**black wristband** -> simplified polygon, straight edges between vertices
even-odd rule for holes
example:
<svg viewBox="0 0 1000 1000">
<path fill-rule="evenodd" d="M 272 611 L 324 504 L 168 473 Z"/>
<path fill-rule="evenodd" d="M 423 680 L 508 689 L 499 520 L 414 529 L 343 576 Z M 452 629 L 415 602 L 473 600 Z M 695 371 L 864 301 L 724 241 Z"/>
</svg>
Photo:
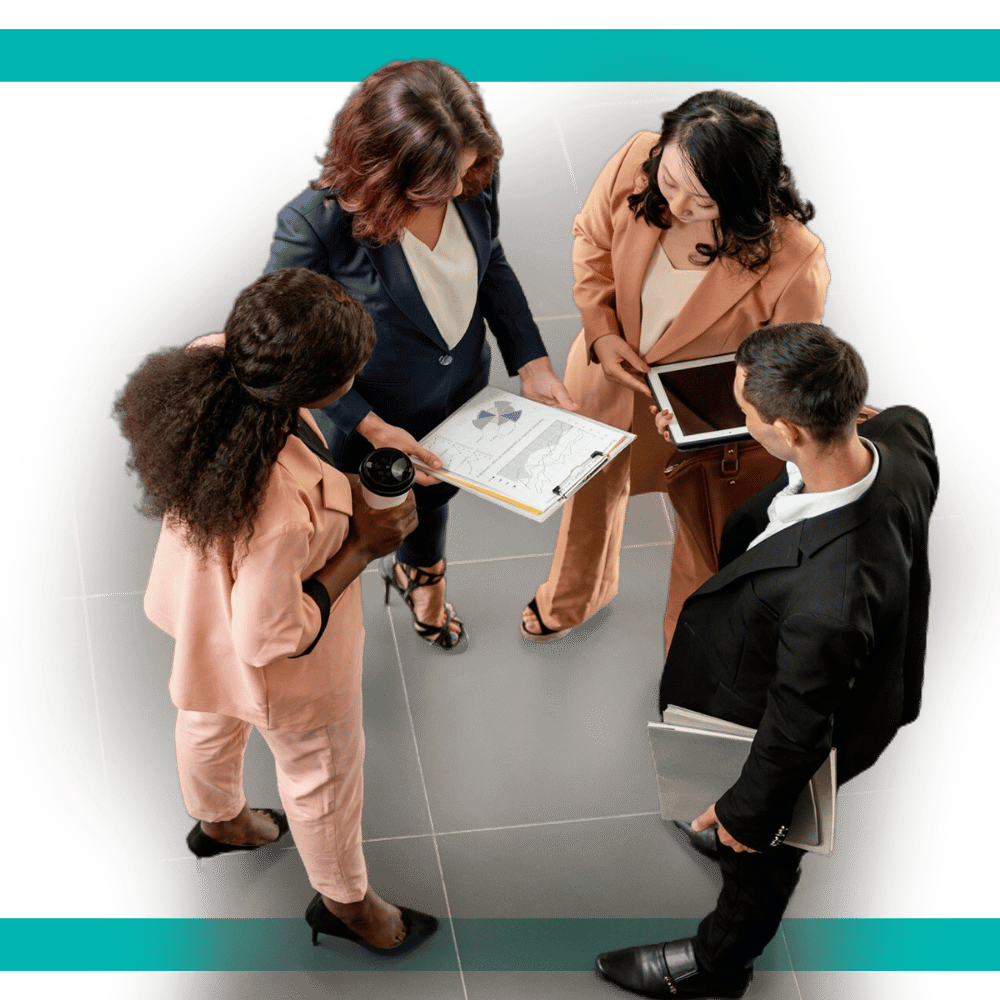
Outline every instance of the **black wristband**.
<svg viewBox="0 0 1000 1000">
<path fill-rule="evenodd" d="M 319 630 L 313 641 L 304 651 L 288 658 L 297 658 L 311 653 L 321 638 L 327 626 L 331 609 L 331 599 L 325 586 L 319 581 L 313 578 L 302 581 L 302 588 L 304 593 L 313 599 L 320 611 L 321 621 Z"/>
</svg>

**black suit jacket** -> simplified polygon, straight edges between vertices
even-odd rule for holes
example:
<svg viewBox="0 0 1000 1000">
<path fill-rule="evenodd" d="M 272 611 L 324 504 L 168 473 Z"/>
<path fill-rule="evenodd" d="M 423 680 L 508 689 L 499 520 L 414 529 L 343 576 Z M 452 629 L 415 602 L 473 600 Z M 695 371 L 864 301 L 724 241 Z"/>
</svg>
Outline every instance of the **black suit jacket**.
<svg viewBox="0 0 1000 1000">
<path fill-rule="evenodd" d="M 491 353 L 485 337 L 485 320 L 496 338 L 510 376 L 546 351 L 520 285 L 506 259 L 498 237 L 497 176 L 476 198 L 455 203 L 476 254 L 479 284 L 478 302 L 466 334 L 450 351 L 424 304 L 400 245 L 375 246 L 355 240 L 351 232 L 352 215 L 343 211 L 330 191 L 307 189 L 281 210 L 265 274 L 288 267 L 303 267 L 331 275 L 373 315 L 377 337 L 376 349 L 349 393 L 325 409 L 336 429 L 330 447 L 340 466 L 354 473 L 370 446 L 354 429 L 370 410 L 388 422 L 402 427 L 419 439 L 488 383 Z"/>
<path fill-rule="evenodd" d="M 878 449 L 880 464 L 874 483 L 860 499 L 846 506 L 792 525 L 747 550 L 748 543 L 766 527 L 768 503 L 787 483 L 786 473 L 738 509 L 725 525 L 718 572 L 686 601 L 670 648 L 661 682 L 660 709 L 673 703 L 758 729 L 740 779 L 715 804 L 720 823 L 740 842 L 759 851 L 774 848 L 783 840 L 796 798 L 834 745 L 838 751 L 838 780 L 844 782 L 873 764 L 900 727 L 918 716 L 923 675 L 930 585 L 927 550 L 928 522 L 937 493 L 938 473 L 930 427 L 924 415 L 909 407 L 893 407 L 866 421 L 860 430 Z"/>
</svg>

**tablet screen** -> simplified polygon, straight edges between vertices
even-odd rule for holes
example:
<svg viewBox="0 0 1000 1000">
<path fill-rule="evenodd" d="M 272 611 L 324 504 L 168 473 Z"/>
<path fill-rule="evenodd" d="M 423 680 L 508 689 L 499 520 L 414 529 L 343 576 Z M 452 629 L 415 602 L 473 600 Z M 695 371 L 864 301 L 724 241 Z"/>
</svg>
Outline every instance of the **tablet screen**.
<svg viewBox="0 0 1000 1000">
<path fill-rule="evenodd" d="M 745 426 L 745 418 L 735 401 L 733 391 L 736 369 L 735 360 L 726 361 L 669 371 L 660 370 L 655 373 L 668 397 L 677 422 L 686 436 Z"/>
</svg>

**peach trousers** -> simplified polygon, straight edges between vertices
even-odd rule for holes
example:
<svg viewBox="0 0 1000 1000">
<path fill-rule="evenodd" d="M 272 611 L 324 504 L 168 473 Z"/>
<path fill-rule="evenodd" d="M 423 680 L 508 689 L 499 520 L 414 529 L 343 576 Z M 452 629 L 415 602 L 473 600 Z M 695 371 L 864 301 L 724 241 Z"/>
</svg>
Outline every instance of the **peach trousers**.
<svg viewBox="0 0 1000 1000">
<path fill-rule="evenodd" d="M 303 732 L 260 731 L 274 755 L 279 795 L 297 848 L 313 888 L 337 902 L 355 902 L 363 899 L 368 885 L 361 832 L 365 743 L 362 725 L 361 693 L 345 717 L 320 728 Z M 222 822 L 235 817 L 246 804 L 242 781 L 244 756 L 252 725 L 246 721 L 218 714 L 179 710 L 175 732 L 178 769 L 182 794 L 187 811 L 194 818 L 208 822 Z"/>
<path fill-rule="evenodd" d="M 615 458 L 585 486 L 564 504 L 555 551 L 548 578 L 536 591 L 537 604 L 544 624 L 553 629 L 575 627 L 612 601 L 618 590 L 621 547 L 630 488 L 629 455 L 627 451 Z M 664 625 L 665 650 L 669 647 L 684 601 L 716 571 L 718 567 L 708 564 L 679 513 L 673 551 Z"/>
</svg>

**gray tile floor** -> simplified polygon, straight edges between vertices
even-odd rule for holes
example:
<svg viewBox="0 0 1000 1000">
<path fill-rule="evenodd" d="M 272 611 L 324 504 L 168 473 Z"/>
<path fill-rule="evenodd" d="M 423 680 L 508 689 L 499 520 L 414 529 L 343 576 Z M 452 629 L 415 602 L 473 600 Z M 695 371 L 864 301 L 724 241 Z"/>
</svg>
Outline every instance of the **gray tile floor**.
<svg viewBox="0 0 1000 1000">
<path fill-rule="evenodd" d="M 536 647 L 518 636 L 518 614 L 546 571 L 558 524 L 537 525 L 462 495 L 454 503 L 449 546 L 449 595 L 470 627 L 471 649 L 460 657 L 438 655 L 418 640 L 398 599 L 386 610 L 374 571 L 365 574 L 366 853 L 373 883 L 389 898 L 442 915 L 443 972 L 412 971 L 400 958 L 350 971 L 262 973 L 93 973 L 83 979 L 106 996 L 297 997 L 559 998 L 621 995 L 589 973 L 494 970 L 461 966 L 470 920 L 577 918 L 695 920 L 711 906 L 719 883 L 711 865 L 689 852 L 660 821 L 644 723 L 653 717 L 662 656 L 662 618 L 673 533 L 671 513 L 659 495 L 636 498 L 629 507 L 621 592 L 610 607 L 563 642 Z M 173 712 L 166 691 L 172 645 L 144 617 L 140 606 L 158 529 L 133 511 L 138 492 L 122 471 L 126 451 L 106 416 L 111 398 L 146 351 L 218 328 L 236 292 L 260 273 L 275 210 L 309 177 L 335 98 L 306 86 L 213 88 L 217 108 L 209 157 L 221 181 L 232 180 L 224 156 L 239 141 L 264 164 L 253 192 L 217 209 L 235 224 L 188 251 L 171 177 L 152 174 L 167 245 L 186 247 L 178 266 L 163 249 L 133 277 L 129 296 L 103 292 L 110 330 L 83 328 L 103 349 L 87 358 L 86 386 L 67 376 L 66 412 L 85 414 L 73 428 L 61 504 L 32 560 L 58 610 L 11 639 L 25 662 L 55 665 L 19 682 L 45 724 L 63 805 L 77 817 L 74 837 L 100 847 L 68 859 L 58 833 L 39 833 L 49 867 L 21 877 L 14 916 L 51 916 L 48 900 L 72 877 L 74 896 L 66 915 L 157 917 L 299 917 L 312 893 L 293 845 L 201 863 L 189 857 L 172 753 Z M 809 858 L 788 917 L 981 915 L 952 893 L 953 872 L 912 845 L 929 843 L 928 816 L 965 806 L 961 751 L 927 736 L 934 731 L 981 733 L 988 722 L 954 694 L 981 663 L 983 623 L 991 620 L 996 568 L 983 569 L 983 513 L 989 494 L 951 485 L 934 520 L 935 605 L 930 642 L 925 718 L 903 733 L 875 768 L 843 791 L 838 808 L 838 851 L 831 860 Z M 579 325 L 571 295 L 570 226 L 600 167 L 624 140 L 703 85 L 694 84 L 484 85 L 485 99 L 504 139 L 501 234 L 559 371 Z M 931 412 L 955 482 L 979 461 L 965 459 L 964 416 L 926 403 L 912 367 L 884 365 L 853 301 L 866 295 L 878 335 L 882 301 L 844 248 L 839 249 L 827 312 L 831 325 L 850 327 L 871 365 L 878 402 L 904 398 Z M 737 87 L 774 109 L 802 189 L 821 204 L 845 177 L 825 169 L 832 150 L 809 135 L 815 99 L 832 115 L 845 91 L 756 85 Z M 790 1000 L 911 995 L 932 981 L 905 973 L 809 973 L 764 970 L 755 980 L 750 997 Z M 269 751 L 256 734 L 247 752 L 246 787 L 252 804 L 278 804 Z M 12 768 L 10 792 L 44 815 L 39 766 Z M 262 116 L 283 127 L 282 156 L 297 142 L 306 150 L 294 165 L 271 157 Z M 853 233 L 829 210 L 816 223 L 832 255 Z M 148 87 L 144 93 L 163 120 L 184 120 L 165 91 Z M 49 973 L 33 983 L 63 985 L 71 974 Z M 964 881 L 975 882 L 972 858 L 960 860 Z M 347 955 L 352 946 L 326 942 L 330 956 Z M 969 587 L 969 567 L 979 565 L 980 587 Z M 494 383 L 515 385 L 497 368 Z M 111 100 L 92 87 L 87 100 Z"/>
</svg>

